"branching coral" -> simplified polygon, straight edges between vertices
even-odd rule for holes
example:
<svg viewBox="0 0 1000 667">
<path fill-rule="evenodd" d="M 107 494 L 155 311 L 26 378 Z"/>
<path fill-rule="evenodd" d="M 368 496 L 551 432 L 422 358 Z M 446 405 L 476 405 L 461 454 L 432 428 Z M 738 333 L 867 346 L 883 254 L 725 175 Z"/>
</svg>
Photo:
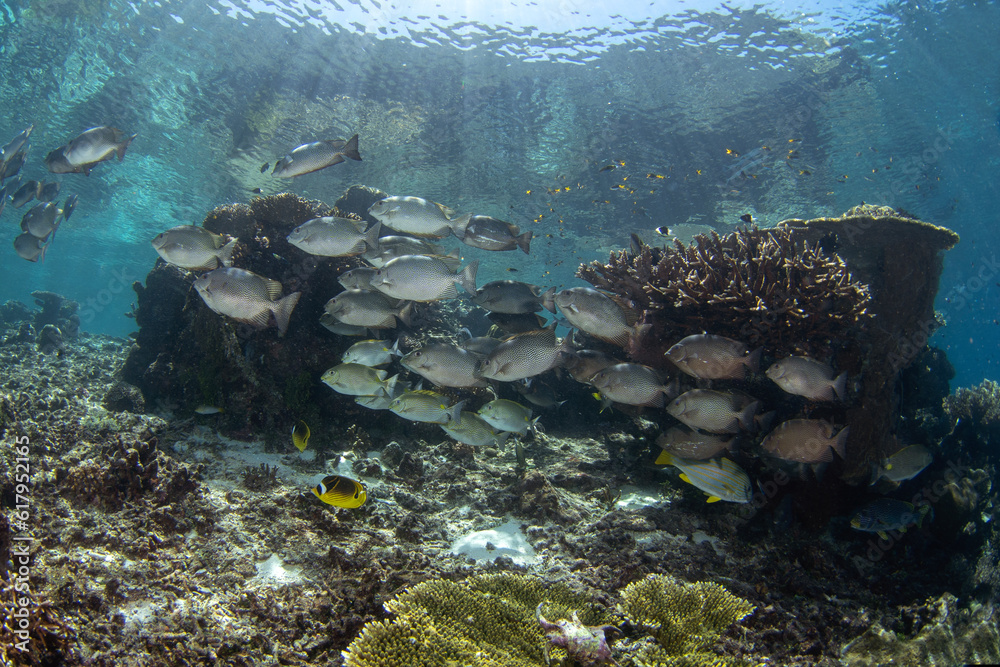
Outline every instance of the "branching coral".
<svg viewBox="0 0 1000 667">
<path fill-rule="evenodd" d="M 689 247 L 676 240 L 673 248 L 654 248 L 641 243 L 637 251 L 613 252 L 608 264 L 593 263 L 579 267 L 578 275 L 596 286 L 631 300 L 643 313 L 642 322 L 652 327 L 650 334 L 637 341 L 629 351 L 633 359 L 662 367 L 662 352 L 688 334 L 706 331 L 763 346 L 776 355 L 805 351 L 820 355 L 831 338 L 849 336 L 868 320 L 867 307 L 869 300 L 867 287 L 853 278 L 844 262 L 837 255 L 825 252 L 820 245 L 802 242 L 785 229 L 740 229 L 727 235 L 699 236 Z"/>
<path fill-rule="evenodd" d="M 736 665 L 745 663 L 741 661 L 723 660 L 718 655 L 703 652 L 714 643 L 723 630 L 752 613 L 755 607 L 747 601 L 733 595 L 720 585 L 711 582 L 685 583 L 665 575 L 650 575 L 644 579 L 630 584 L 623 590 L 620 611 L 631 623 L 651 631 L 659 643 L 659 647 L 653 647 L 636 657 L 636 664 L 649 666 L 699 664 Z"/>
<path fill-rule="evenodd" d="M 544 648 L 548 640 L 535 616 L 537 605 L 544 601 L 545 614 L 551 618 L 569 618 L 575 610 L 582 622 L 591 625 L 602 625 L 608 616 L 587 598 L 560 584 L 551 585 L 540 578 L 505 573 L 475 576 L 461 583 L 439 580 L 427 581 L 410 588 L 385 605 L 397 617 L 393 620 L 370 623 L 344 653 L 347 667 L 380 667 L 386 665 L 462 665 L 466 667 L 538 667 L 544 664 Z M 553 661 L 566 654 L 558 649 L 551 649 Z"/>
<path fill-rule="evenodd" d="M 33 594 L 16 590 L 14 580 L 8 582 L 0 577 L 0 665 L 15 667 L 22 665 L 43 665 L 66 664 L 70 657 L 70 645 L 75 633 L 48 602 L 38 602 Z"/>
</svg>

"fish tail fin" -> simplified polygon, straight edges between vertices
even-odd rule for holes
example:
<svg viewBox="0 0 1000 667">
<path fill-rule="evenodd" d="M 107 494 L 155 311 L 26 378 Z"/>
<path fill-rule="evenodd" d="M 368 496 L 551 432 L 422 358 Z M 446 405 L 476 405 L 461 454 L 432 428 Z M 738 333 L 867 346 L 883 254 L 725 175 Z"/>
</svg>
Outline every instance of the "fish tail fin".
<svg viewBox="0 0 1000 667">
<path fill-rule="evenodd" d="M 839 455 L 841 459 L 846 459 L 846 445 L 850 427 L 847 426 L 839 432 L 833 445 L 833 449 Z"/>
<path fill-rule="evenodd" d="M 777 413 L 776 409 L 754 417 L 758 432 L 759 431 L 768 431 Z"/>
<path fill-rule="evenodd" d="M 347 142 L 341 150 L 341 153 L 348 158 L 357 161 L 362 161 L 358 147 L 358 134 L 354 134 Z"/>
<path fill-rule="evenodd" d="M 378 252 L 380 247 L 379 240 L 382 225 L 380 221 L 376 221 L 374 225 L 368 230 L 364 234 L 363 240 L 371 250 L 371 251 Z"/>
<path fill-rule="evenodd" d="M 457 421 L 460 417 L 461 412 L 466 402 L 464 400 L 457 403 L 447 410 L 449 420 L 453 422 Z"/>
<path fill-rule="evenodd" d="M 468 226 L 470 223 L 472 215 L 467 213 L 449 221 L 453 235 L 463 242 L 466 235 Z"/>
<path fill-rule="evenodd" d="M 737 418 L 741 427 L 745 430 L 752 431 L 757 410 L 760 406 L 760 401 L 754 401 L 748 405 L 738 414 Z"/>
<path fill-rule="evenodd" d="M 408 326 L 412 326 L 412 318 L 414 306 L 414 302 L 409 301 L 404 303 L 397 313 L 396 315 L 398 319 Z M 402 356 L 398 349 L 398 339 L 393 348 L 394 355 Z"/>
<path fill-rule="evenodd" d="M 390 356 L 397 356 L 401 357 L 405 355 L 399 350 L 399 337 L 394 342 L 392 346 L 389 350 Z"/>
<path fill-rule="evenodd" d="M 495 436 L 496 445 L 501 446 L 506 443 L 511 434 L 510 432 L 504 431 Z"/>
<path fill-rule="evenodd" d="M 744 364 L 750 371 L 754 373 L 758 372 L 760 360 L 763 347 L 759 347 L 750 352 L 748 356 L 744 360 Z"/>
<path fill-rule="evenodd" d="M 658 456 L 654 462 L 655 465 L 673 465 L 674 461 L 674 456 L 669 452 L 665 450 L 661 450 L 661 452 Z"/>
<path fill-rule="evenodd" d="M 518 247 L 526 254 L 530 254 L 530 243 L 533 237 L 533 232 L 529 230 L 515 237 L 515 241 Z"/>
<path fill-rule="evenodd" d="M 301 292 L 296 292 L 287 296 L 272 304 L 271 308 L 278 326 L 280 336 L 284 336 L 288 328 L 291 315 L 302 294 Z"/>
<path fill-rule="evenodd" d="M 838 376 L 834 381 L 832 389 L 835 397 L 841 400 L 845 400 L 846 396 L 846 392 L 847 372 L 845 371 Z"/>
<path fill-rule="evenodd" d="M 238 238 L 234 238 L 220 248 L 219 252 L 218 259 L 222 266 L 228 267 L 232 266 L 234 250 L 238 242 Z"/>
<path fill-rule="evenodd" d="M 459 284 L 470 294 L 475 295 L 477 290 L 476 285 L 476 276 L 479 264 L 479 260 L 475 260 L 466 266 L 458 276 L 459 278 Z"/>
<path fill-rule="evenodd" d="M 551 287 L 541 294 L 541 305 L 547 310 L 552 313 L 556 313 L 556 307 L 554 301 L 554 296 L 556 291 L 556 287 Z"/>
<path fill-rule="evenodd" d="M 137 137 L 137 134 L 133 134 L 126 140 L 120 144 L 118 146 L 116 150 L 117 157 L 119 161 L 122 161 L 128 148 L 133 140 Z"/>
<path fill-rule="evenodd" d="M 871 473 L 870 477 L 869 486 L 873 486 L 878 482 L 882 475 L 883 467 L 875 463 L 871 463 Z"/>
</svg>

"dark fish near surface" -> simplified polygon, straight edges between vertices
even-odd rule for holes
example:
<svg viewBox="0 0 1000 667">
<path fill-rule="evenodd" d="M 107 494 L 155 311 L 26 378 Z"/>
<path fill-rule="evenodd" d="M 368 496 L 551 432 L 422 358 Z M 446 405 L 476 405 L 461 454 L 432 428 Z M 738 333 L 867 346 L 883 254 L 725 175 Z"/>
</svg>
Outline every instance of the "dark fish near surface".
<svg viewBox="0 0 1000 667">
<path fill-rule="evenodd" d="M 366 490 L 360 482 L 344 477 L 335 475 L 326 477 L 311 491 L 324 503 L 343 508 L 356 508 L 362 506 L 366 501 Z"/>
<path fill-rule="evenodd" d="M 265 162 L 260 168 L 259 172 L 263 174 L 264 173 L 268 170 L 270 166 L 270 162 Z"/>
<path fill-rule="evenodd" d="M 23 148 L 10 157 L 10 159 L 0 163 L 0 179 L 13 177 L 18 175 L 26 160 L 27 149 Z"/>
<path fill-rule="evenodd" d="M 835 427 L 831 423 L 816 419 L 792 419 L 782 423 L 768 434 L 761 444 L 764 451 L 784 460 L 800 463 L 811 464 L 829 462 L 833 460 L 832 452 L 836 451 L 841 458 L 846 458 L 846 443 L 850 427 L 844 427 L 835 437 Z"/>
<path fill-rule="evenodd" d="M 18 154 L 27 142 L 34 127 L 32 124 L 16 136 L 0 150 L 0 162 L 8 162 L 17 152 Z"/>
<path fill-rule="evenodd" d="M 863 507 L 851 520 L 851 525 L 854 529 L 865 532 L 875 532 L 883 539 L 888 539 L 888 531 L 897 530 L 904 532 L 911 526 L 922 527 L 923 520 L 931 510 L 931 506 L 925 502 L 918 506 L 904 501 L 890 498 L 880 498 Z"/>
<path fill-rule="evenodd" d="M 38 184 L 38 191 L 36 195 L 36 199 L 41 202 L 49 202 L 56 198 L 60 190 L 61 184 L 58 182 L 53 182 L 45 183 L 43 182 Z"/>
<path fill-rule="evenodd" d="M 49 202 L 36 205 L 23 216 L 21 223 L 22 231 L 27 232 L 42 240 L 46 239 L 57 230 L 62 220 L 58 206 L 54 203 Z"/>
<path fill-rule="evenodd" d="M 78 199 L 78 194 L 73 194 L 66 199 L 63 205 L 62 211 L 64 220 L 68 220 L 72 214 L 75 209 Z"/>
<path fill-rule="evenodd" d="M 536 312 L 544 308 L 554 313 L 555 309 L 554 299 L 555 287 L 550 288 L 543 293 L 540 287 L 517 281 L 509 280 L 502 280 L 488 283 L 479 288 L 471 298 L 474 303 L 492 312 L 507 314 L 519 314 Z"/>
<path fill-rule="evenodd" d="M 137 135 L 126 136 L 124 132 L 116 128 L 104 126 L 87 129 L 67 144 L 50 152 L 45 159 L 45 163 L 51 173 L 84 173 L 88 175 L 95 165 L 117 156 L 119 161 L 123 159 L 127 149 Z"/>
<path fill-rule="evenodd" d="M 19 208 L 33 199 L 37 197 L 39 187 L 39 183 L 33 180 L 29 180 L 21 185 L 12 195 L 11 203 L 15 208 Z"/>
<path fill-rule="evenodd" d="M 15 238 L 13 245 L 17 254 L 24 259 L 29 261 L 36 262 L 40 259 L 44 259 L 44 255 L 48 245 L 38 238 L 27 232 L 25 232 Z"/>
<path fill-rule="evenodd" d="M 686 337 L 667 350 L 666 355 L 680 370 L 693 377 L 705 379 L 743 379 L 747 369 L 754 373 L 757 369 L 761 352 L 760 348 L 748 354 L 748 347 L 741 342 L 721 336 L 706 334 L 694 334 Z"/>
<path fill-rule="evenodd" d="M 282 337 L 287 330 L 292 312 L 302 293 L 296 292 L 280 299 L 284 287 L 281 283 L 242 269 L 231 267 L 216 268 L 194 281 L 194 286 L 207 306 L 215 312 L 262 329 L 268 327 L 272 314 Z"/>
<path fill-rule="evenodd" d="M 489 251 L 507 251 L 519 248 L 527 255 L 530 251 L 530 243 L 533 235 L 532 231 L 521 233 L 519 227 L 501 220 L 487 216 L 475 215 L 455 221 L 452 229 L 455 236 L 467 245 Z"/>
<path fill-rule="evenodd" d="M 842 373 L 835 378 L 833 368 L 826 364 L 807 357 L 793 356 L 775 362 L 766 370 L 766 375 L 786 392 L 808 398 L 812 400 L 832 401 L 846 398 L 846 388 L 847 372 Z"/>
<path fill-rule="evenodd" d="M 327 140 L 302 145 L 295 148 L 288 154 L 276 162 L 272 174 L 277 177 L 290 178 L 306 174 L 343 162 L 348 158 L 358 161 L 362 160 L 358 150 L 358 135 L 356 134 L 346 141 L 340 140 Z"/>
<path fill-rule="evenodd" d="M 558 365 L 560 352 L 570 350 L 568 340 L 564 339 L 561 344 L 557 343 L 554 327 L 552 328 L 516 334 L 505 339 L 481 362 L 477 369 L 477 374 L 485 378 L 508 382 L 538 375 Z"/>
</svg>

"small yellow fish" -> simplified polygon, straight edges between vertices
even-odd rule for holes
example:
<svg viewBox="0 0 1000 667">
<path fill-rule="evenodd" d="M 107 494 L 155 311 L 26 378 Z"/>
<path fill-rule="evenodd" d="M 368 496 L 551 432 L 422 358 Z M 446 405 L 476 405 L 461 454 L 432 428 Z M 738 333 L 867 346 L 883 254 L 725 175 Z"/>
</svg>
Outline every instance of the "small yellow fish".
<svg viewBox="0 0 1000 667">
<path fill-rule="evenodd" d="M 301 452 L 306 449 L 311 432 L 308 426 L 304 421 L 300 420 L 292 429 L 292 439 L 293 443 L 298 449 Z"/>
<path fill-rule="evenodd" d="M 342 476 L 333 475 L 325 477 L 312 491 L 324 503 L 343 508 L 356 508 L 362 506 L 366 501 L 366 490 L 360 482 Z"/>
<path fill-rule="evenodd" d="M 201 415 L 212 415 L 222 413 L 224 410 L 218 407 L 207 405 L 201 405 L 195 409 L 195 413 Z"/>
</svg>

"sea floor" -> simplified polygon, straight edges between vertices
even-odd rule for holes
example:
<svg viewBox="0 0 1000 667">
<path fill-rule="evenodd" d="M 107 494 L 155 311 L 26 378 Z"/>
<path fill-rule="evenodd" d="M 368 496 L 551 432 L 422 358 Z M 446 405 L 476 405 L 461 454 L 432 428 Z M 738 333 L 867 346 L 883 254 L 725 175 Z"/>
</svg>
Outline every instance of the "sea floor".
<svg viewBox="0 0 1000 667">
<path fill-rule="evenodd" d="M 81 333 L 61 354 L 44 356 L 26 342 L 0 346 L 4 489 L 4 506 L 10 509 L 15 438 L 27 437 L 32 484 L 28 495 L 33 554 L 29 581 L 36 612 L 50 620 L 32 661 L 8 649 L 10 664 L 163 665 L 341 665 L 343 651 L 368 621 L 389 616 L 382 605 L 404 586 L 433 578 L 460 579 L 479 572 L 519 571 L 570 584 L 613 610 L 619 590 L 650 573 L 668 573 L 685 581 L 716 581 L 757 607 L 755 613 L 726 631 L 714 651 L 776 665 L 882 664 L 877 651 L 920 639 L 944 612 L 949 586 L 933 557 L 921 551 L 919 535 L 859 570 L 869 535 L 851 532 L 846 517 L 815 530 L 796 523 L 784 505 L 763 508 L 704 502 L 705 495 L 679 481 L 675 472 L 657 470 L 636 458 L 637 444 L 657 435 L 643 419 L 581 432 L 555 429 L 524 439 L 528 468 L 519 470 L 513 447 L 478 449 L 455 443 L 437 428 L 352 429 L 337 443 L 313 439 L 303 454 L 287 439 L 232 440 L 217 433 L 213 416 L 178 414 L 172 405 L 147 406 L 148 413 L 110 412 L 101 404 L 132 341 Z M 309 490 L 326 474 L 357 476 L 368 487 L 368 502 L 359 509 L 340 509 L 321 503 Z M 18 530 L 5 519 L 0 546 L 7 550 Z M 864 635 L 864 651 L 845 652 L 846 645 Z"/>
</svg>

